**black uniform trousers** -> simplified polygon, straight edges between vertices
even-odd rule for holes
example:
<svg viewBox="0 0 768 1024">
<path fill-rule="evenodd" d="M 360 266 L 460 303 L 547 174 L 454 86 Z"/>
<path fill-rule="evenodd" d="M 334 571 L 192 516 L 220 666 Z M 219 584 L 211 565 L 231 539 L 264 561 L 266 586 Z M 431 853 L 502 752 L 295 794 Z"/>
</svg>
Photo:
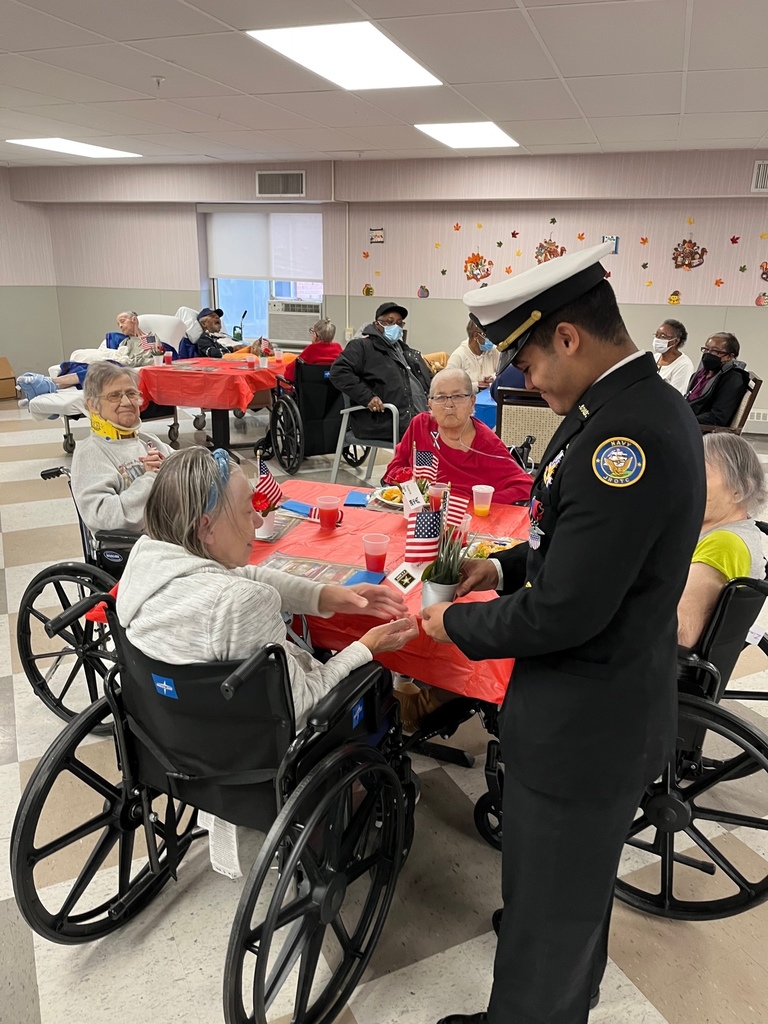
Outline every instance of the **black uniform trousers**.
<svg viewBox="0 0 768 1024">
<path fill-rule="evenodd" d="M 643 788 L 623 791 L 617 779 L 617 791 L 610 799 L 594 800 L 587 791 L 583 799 L 561 798 L 530 789 L 507 770 L 504 781 L 503 812 L 502 894 L 504 907 L 494 967 L 494 981 L 488 1012 L 489 1024 L 586 1024 L 591 994 L 598 989 L 606 965 L 608 931 L 614 884 L 623 846 L 643 794 Z M 504 727 L 502 714 L 501 735 L 503 752 Z"/>
</svg>

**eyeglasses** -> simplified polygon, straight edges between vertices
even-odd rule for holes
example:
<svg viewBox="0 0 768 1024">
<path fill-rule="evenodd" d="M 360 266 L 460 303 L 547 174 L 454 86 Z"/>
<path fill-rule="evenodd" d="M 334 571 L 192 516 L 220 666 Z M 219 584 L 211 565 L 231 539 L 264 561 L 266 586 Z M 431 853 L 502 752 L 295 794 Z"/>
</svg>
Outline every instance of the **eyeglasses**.
<svg viewBox="0 0 768 1024">
<path fill-rule="evenodd" d="M 703 347 L 699 350 L 703 353 L 706 353 L 716 355 L 721 357 L 730 354 L 726 351 L 721 349 L 717 349 L 711 348 Z"/>
<path fill-rule="evenodd" d="M 446 405 L 447 403 L 456 404 L 472 398 L 472 394 L 456 394 L 454 395 L 445 395 L 431 396 L 429 400 L 430 401 L 439 405 Z"/>
<path fill-rule="evenodd" d="M 139 402 L 143 398 L 141 391 L 134 389 L 129 389 L 124 391 L 116 391 L 100 395 L 100 398 L 107 401 L 112 404 L 118 405 L 124 396 L 132 402 Z"/>
</svg>

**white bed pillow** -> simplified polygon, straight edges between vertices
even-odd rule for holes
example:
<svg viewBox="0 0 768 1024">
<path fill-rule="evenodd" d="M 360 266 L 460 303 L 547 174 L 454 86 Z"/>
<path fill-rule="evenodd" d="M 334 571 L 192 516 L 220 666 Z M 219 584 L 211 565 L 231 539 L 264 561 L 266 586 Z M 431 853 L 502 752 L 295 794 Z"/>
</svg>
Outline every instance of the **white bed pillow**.
<svg viewBox="0 0 768 1024">
<path fill-rule="evenodd" d="M 184 322 L 186 327 L 186 335 L 193 344 L 197 342 L 202 335 L 203 331 L 197 319 L 198 312 L 190 307 L 183 306 L 177 309 L 176 316 Z"/>
<path fill-rule="evenodd" d="M 161 342 L 178 351 L 180 341 L 187 333 L 187 326 L 181 317 L 161 314 L 140 314 L 138 318 L 139 326 L 144 333 L 153 335 Z"/>
</svg>

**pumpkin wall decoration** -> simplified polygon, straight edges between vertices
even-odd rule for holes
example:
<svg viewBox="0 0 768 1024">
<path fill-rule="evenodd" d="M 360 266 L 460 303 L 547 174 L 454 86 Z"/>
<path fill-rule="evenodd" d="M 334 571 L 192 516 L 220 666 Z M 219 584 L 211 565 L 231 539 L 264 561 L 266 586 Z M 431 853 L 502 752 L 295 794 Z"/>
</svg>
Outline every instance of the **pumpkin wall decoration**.
<svg viewBox="0 0 768 1024">
<path fill-rule="evenodd" d="M 708 252 L 707 248 L 698 246 L 692 239 L 684 239 L 673 248 L 672 258 L 675 268 L 689 271 L 703 264 Z"/>
<path fill-rule="evenodd" d="M 541 264 L 566 254 L 566 247 L 560 246 L 551 238 L 545 239 L 538 244 L 535 250 L 534 254 L 537 264 Z"/>
</svg>

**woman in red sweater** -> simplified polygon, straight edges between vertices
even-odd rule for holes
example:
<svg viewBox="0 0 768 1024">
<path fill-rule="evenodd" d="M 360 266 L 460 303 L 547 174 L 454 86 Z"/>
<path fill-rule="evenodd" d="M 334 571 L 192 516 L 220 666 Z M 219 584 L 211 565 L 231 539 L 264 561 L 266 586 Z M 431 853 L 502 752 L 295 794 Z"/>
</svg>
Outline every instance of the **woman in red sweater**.
<svg viewBox="0 0 768 1024">
<path fill-rule="evenodd" d="M 506 504 L 530 498 L 531 477 L 521 468 L 495 433 L 472 415 L 475 400 L 470 379 L 464 370 L 447 367 L 432 378 L 429 401 L 430 412 L 420 413 L 412 419 L 383 476 L 384 483 L 398 482 L 412 466 L 414 448 L 436 454 L 438 461 L 437 481 L 450 483 L 455 492 L 471 497 L 473 484 L 489 484 L 495 488 L 493 501 Z"/>
<path fill-rule="evenodd" d="M 336 331 L 336 327 L 329 319 L 325 318 L 316 322 L 310 330 L 310 344 L 299 354 L 298 359 L 308 364 L 319 365 L 331 365 L 342 352 L 341 346 L 334 341 Z M 292 382 L 295 380 L 295 361 L 286 366 L 284 377 Z"/>
</svg>

